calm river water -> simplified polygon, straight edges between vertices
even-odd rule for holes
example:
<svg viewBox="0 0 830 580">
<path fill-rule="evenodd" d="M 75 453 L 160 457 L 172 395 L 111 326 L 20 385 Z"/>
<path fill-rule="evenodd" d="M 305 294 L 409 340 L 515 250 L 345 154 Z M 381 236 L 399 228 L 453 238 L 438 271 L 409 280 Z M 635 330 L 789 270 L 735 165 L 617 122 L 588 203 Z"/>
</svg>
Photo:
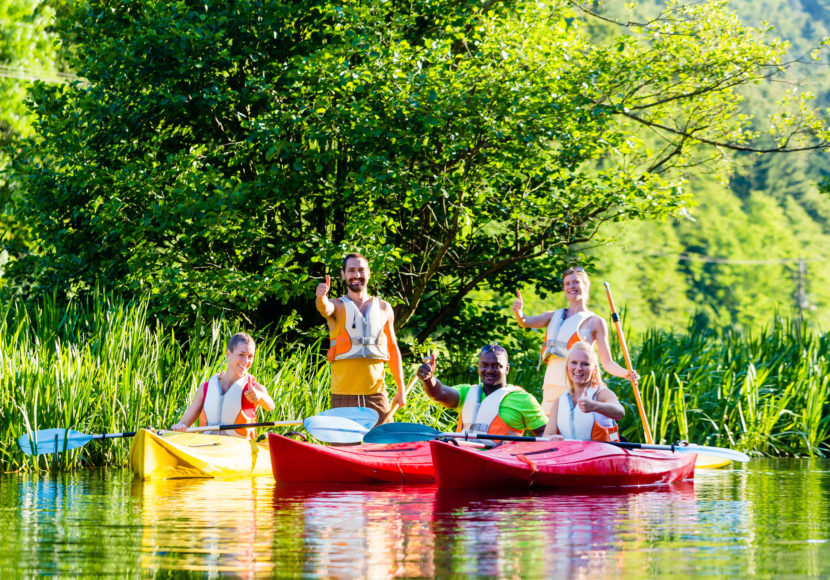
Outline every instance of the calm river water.
<svg viewBox="0 0 830 580">
<path fill-rule="evenodd" d="M 132 480 L 129 471 L 98 471 L 52 476 L 0 475 L 0 578 L 60 575 L 64 577 L 311 577 L 348 578 L 437 577 L 572 578 L 678 578 L 685 577 L 830 578 L 830 460 L 758 460 L 733 469 L 697 471 L 694 483 L 614 493 L 526 493 L 509 495 L 446 493 L 429 486 L 326 489 L 276 486 L 271 477 L 237 480 L 179 480 L 144 483 Z"/>
</svg>

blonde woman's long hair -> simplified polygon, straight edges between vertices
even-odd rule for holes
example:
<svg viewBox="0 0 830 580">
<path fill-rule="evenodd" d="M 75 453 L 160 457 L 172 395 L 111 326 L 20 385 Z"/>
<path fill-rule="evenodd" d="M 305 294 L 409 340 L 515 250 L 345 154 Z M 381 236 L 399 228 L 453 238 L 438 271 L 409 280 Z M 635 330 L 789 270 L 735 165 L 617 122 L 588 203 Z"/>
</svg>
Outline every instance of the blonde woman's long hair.
<svg viewBox="0 0 830 580">
<path fill-rule="evenodd" d="M 597 353 L 591 345 L 583 341 L 577 341 L 571 348 L 566 359 L 565 368 L 568 388 L 572 396 L 574 395 L 575 386 L 571 378 L 569 370 L 570 366 L 569 364 L 573 356 L 577 351 L 584 352 L 592 366 L 591 377 L 591 385 L 596 386 L 602 384 L 599 367 L 599 363 Z"/>
</svg>

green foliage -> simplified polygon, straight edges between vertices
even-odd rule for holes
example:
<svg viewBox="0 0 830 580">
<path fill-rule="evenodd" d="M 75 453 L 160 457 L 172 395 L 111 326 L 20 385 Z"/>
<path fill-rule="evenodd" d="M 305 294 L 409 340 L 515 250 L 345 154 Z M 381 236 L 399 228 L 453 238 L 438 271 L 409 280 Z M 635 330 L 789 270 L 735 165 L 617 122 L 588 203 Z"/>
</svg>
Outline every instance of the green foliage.
<svg viewBox="0 0 830 580">
<path fill-rule="evenodd" d="M 477 288 L 510 293 L 522 282 L 550 290 L 574 246 L 592 239 L 603 222 L 664 216 L 686 206 L 689 196 L 678 187 L 679 170 L 713 157 L 707 142 L 746 143 L 750 135 L 736 87 L 760 81 L 781 63 L 784 46 L 741 24 L 721 2 L 668 6 L 664 17 L 643 25 L 610 27 L 576 5 L 553 3 L 416 2 L 402 7 L 376 0 L 303 4 L 248 0 L 233 3 L 88 0 L 72 6 L 64 23 L 65 41 L 75 49 L 73 65 L 89 84 L 37 87 L 33 93 L 39 137 L 18 160 L 16 175 L 27 194 L 17 211 L 37 235 L 36 247 L 13 264 L 14 283 L 22 296 L 55 288 L 67 296 L 90 293 L 97 282 L 124 296 L 150 295 L 150 310 L 170 323 L 230 313 L 250 315 L 256 324 L 282 318 L 286 328 L 309 314 L 312 282 L 330 270 L 344 252 L 357 248 L 369 255 L 380 293 L 396 304 L 397 324 L 422 340 L 460 314 L 476 315 L 464 302 Z M 680 127 L 656 147 L 644 134 L 665 126 Z"/>
<path fill-rule="evenodd" d="M 25 104 L 28 89 L 36 78 L 54 78 L 55 62 L 57 58 L 54 32 L 50 30 L 54 15 L 53 3 L 36 0 L 0 0 L 0 243 L 14 254 L 21 252 L 28 235 L 23 226 L 16 222 L 8 203 L 17 190 L 15 181 L 7 179 L 5 173 L 10 163 L 10 154 L 14 153 L 21 138 L 31 136 L 33 115 Z M 3 283 L 2 274 L 10 253 L 0 246 L 0 287 Z"/>
<path fill-rule="evenodd" d="M 591 250 L 595 263 L 594 280 L 609 280 L 619 291 L 618 304 L 624 306 L 630 327 L 639 332 L 651 327 L 675 329 L 684 327 L 690 313 L 695 313 L 710 326 L 732 326 L 746 330 L 763 327 L 776 312 L 795 318 L 800 317 L 813 328 L 824 329 L 830 324 L 830 273 L 826 265 L 830 259 L 830 222 L 809 213 L 807 207 L 794 195 L 775 195 L 773 191 L 751 190 L 741 197 L 730 194 L 723 185 L 711 179 L 695 178 L 688 183 L 700 205 L 692 213 L 694 221 L 685 218 L 656 222 L 625 223 L 607 228 L 604 233 L 613 240 L 608 246 Z M 829 200 L 818 200 L 817 209 L 830 209 Z"/>
<path fill-rule="evenodd" d="M 54 11 L 50 3 L 42 0 L 0 0 L 0 22 L 4 22 L 0 38 L 0 100 L 3 104 L 0 110 L 0 141 L 4 146 L 10 144 L 15 137 L 32 135 L 31 121 L 33 116 L 24 103 L 29 82 L 40 75 L 49 76 L 53 70 L 55 58 L 54 32 L 50 34 L 49 28 L 54 16 Z"/>
<path fill-rule="evenodd" d="M 830 325 L 830 252 L 830 198 L 817 187 L 830 171 L 826 152 L 818 151 L 774 155 L 737 154 L 735 170 L 726 180 L 707 175 L 692 175 L 685 186 L 698 205 L 689 213 L 695 219 L 673 218 L 659 222 L 628 222 L 607 226 L 602 232 L 611 245 L 590 250 L 599 279 L 609 279 L 622 295 L 617 302 L 625 307 L 631 329 L 642 331 L 653 326 L 668 329 L 684 327 L 690 312 L 712 326 L 731 325 L 747 330 L 764 326 L 775 312 L 803 320 L 814 328 L 825 329 Z M 761 19 L 775 25 L 775 34 L 791 43 L 787 59 L 794 64 L 776 75 L 778 82 L 743 86 L 746 109 L 755 113 L 750 126 L 766 135 L 763 122 L 778 101 L 793 91 L 815 94 L 820 105 L 826 105 L 830 82 L 830 71 L 808 57 L 828 34 L 829 10 L 818 3 L 734 0 L 730 5 L 746 23 L 762 25 Z M 820 62 L 828 57 L 819 53 Z"/>
</svg>

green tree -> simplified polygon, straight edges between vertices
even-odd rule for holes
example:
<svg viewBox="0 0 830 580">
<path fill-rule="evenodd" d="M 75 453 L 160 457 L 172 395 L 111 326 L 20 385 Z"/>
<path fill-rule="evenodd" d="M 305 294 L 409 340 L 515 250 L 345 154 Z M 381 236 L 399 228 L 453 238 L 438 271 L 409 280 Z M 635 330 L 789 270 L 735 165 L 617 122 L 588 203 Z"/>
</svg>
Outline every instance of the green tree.
<svg viewBox="0 0 830 580">
<path fill-rule="evenodd" d="M 0 242 L 10 247 L 13 253 L 19 252 L 25 239 L 23 228 L 16 224 L 8 206 L 9 201 L 16 191 L 15 184 L 6 178 L 5 171 L 10 162 L 10 152 L 15 150 L 21 138 L 31 136 L 33 116 L 25 104 L 28 88 L 34 79 L 45 79 L 51 81 L 62 81 L 56 73 L 56 58 L 55 33 L 49 28 L 53 24 L 54 12 L 52 4 L 37 0 L 0 0 Z M 0 248 L 0 280 L 8 254 Z"/>
<path fill-rule="evenodd" d="M 679 186 L 685 171 L 721 157 L 713 144 L 736 149 L 815 147 L 824 139 L 814 114 L 795 96 L 800 116 L 773 126 L 776 143 L 755 145 L 737 88 L 766 79 L 784 66 L 786 45 L 744 25 L 719 1 L 668 5 L 660 17 L 641 23 L 618 24 L 569 2 L 461 2 L 417 0 L 404 6 L 378 0 L 296 3 L 265 0 L 226 2 L 89 0 L 72 7 L 64 26 L 65 40 L 76 49 L 74 65 L 88 85 L 37 86 L 33 94 L 40 135 L 15 165 L 27 198 L 18 210 L 37 234 L 37 249 L 13 264 L 18 292 L 56 289 L 69 295 L 88 292 L 96 282 L 126 294 L 151 293 L 155 312 L 177 319 L 192 319 L 195 313 L 252 313 L 259 322 L 310 311 L 313 278 L 323 276 L 347 250 L 362 249 L 370 258 L 380 293 L 396 304 L 397 323 L 424 339 L 464 311 L 481 326 L 489 313 L 462 305 L 476 288 L 508 293 L 521 283 L 555 289 L 562 265 L 607 222 L 665 216 L 685 209 L 690 199 Z"/>
</svg>

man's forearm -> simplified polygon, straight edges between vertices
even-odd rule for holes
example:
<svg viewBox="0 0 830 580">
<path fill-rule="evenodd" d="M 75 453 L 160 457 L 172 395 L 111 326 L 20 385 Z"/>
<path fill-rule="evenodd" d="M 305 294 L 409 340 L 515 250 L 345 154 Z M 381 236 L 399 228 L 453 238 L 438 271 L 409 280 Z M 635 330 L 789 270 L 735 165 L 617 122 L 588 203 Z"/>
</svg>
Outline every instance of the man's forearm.
<svg viewBox="0 0 830 580">
<path fill-rule="evenodd" d="M 331 318 L 334 313 L 335 309 L 333 302 L 326 297 L 319 297 L 315 300 L 315 304 L 318 311 L 323 317 L 327 319 Z"/>
</svg>

